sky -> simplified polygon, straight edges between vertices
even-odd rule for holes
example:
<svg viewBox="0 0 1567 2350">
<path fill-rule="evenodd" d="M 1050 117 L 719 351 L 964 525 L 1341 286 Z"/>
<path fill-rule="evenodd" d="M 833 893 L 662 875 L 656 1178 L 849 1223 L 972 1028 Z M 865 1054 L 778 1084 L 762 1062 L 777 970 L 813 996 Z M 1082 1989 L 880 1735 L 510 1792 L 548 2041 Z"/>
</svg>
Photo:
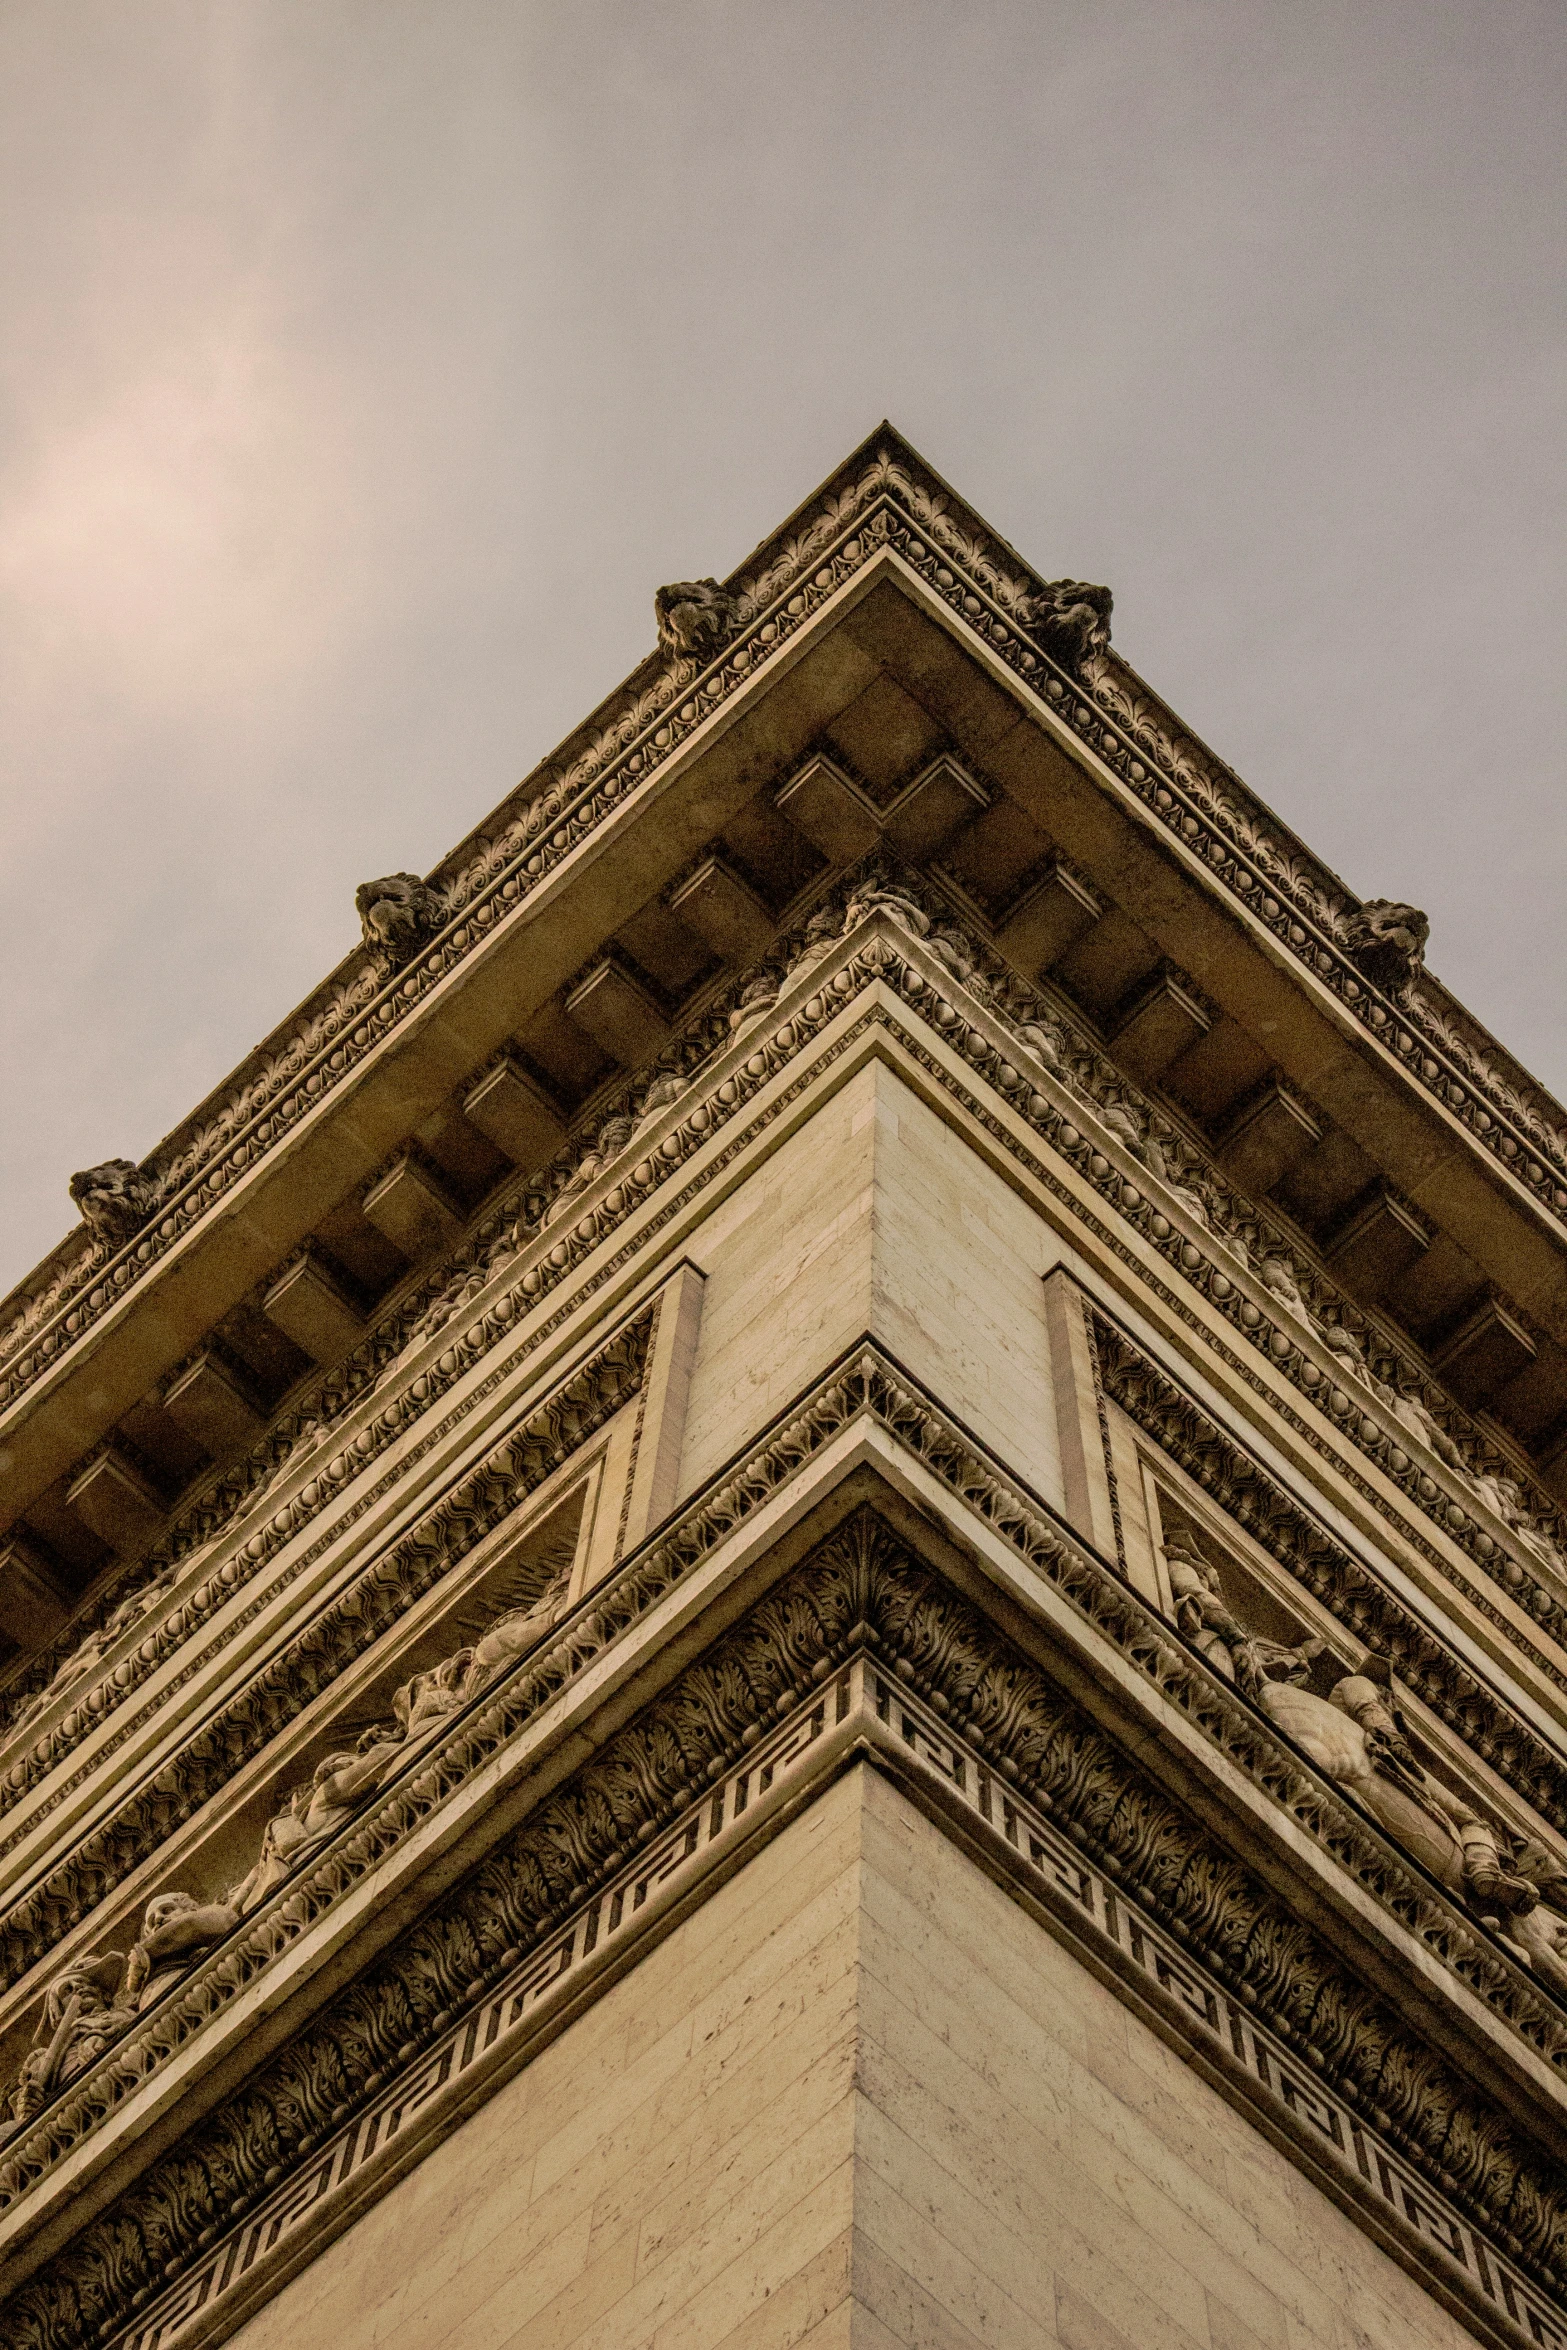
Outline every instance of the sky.
<svg viewBox="0 0 1567 2350">
<path fill-rule="evenodd" d="M 884 415 L 1040 570 L 1110 582 L 1123 654 L 1356 892 L 1425 906 L 1432 967 L 1553 1090 L 1567 1095 L 1563 642 L 1567 12 L 1551 0 L 617 0 L 0 0 L 0 1291 L 71 1228 L 70 1172 L 113 1155 L 141 1158 L 351 947 L 360 879 L 433 864 L 650 649 L 659 582 L 732 569 Z"/>
</svg>

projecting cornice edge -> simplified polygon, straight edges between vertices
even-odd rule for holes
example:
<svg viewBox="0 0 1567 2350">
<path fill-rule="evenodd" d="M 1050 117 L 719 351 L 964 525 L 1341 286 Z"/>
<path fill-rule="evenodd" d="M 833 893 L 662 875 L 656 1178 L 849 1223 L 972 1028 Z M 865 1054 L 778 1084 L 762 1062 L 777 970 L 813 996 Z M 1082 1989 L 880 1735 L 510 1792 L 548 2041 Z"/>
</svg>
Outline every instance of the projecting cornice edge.
<svg viewBox="0 0 1567 2350">
<path fill-rule="evenodd" d="M 712 658 L 665 643 L 428 879 L 443 917 L 400 968 L 368 943 L 354 950 L 309 999 L 150 1156 L 140 1171 L 151 1205 L 144 1225 L 127 1240 L 71 1234 L 0 1309 L 0 1404 L 21 1395 L 255 1165 L 347 1078 L 522 907 L 542 881 L 796 640 L 835 595 L 880 555 L 895 553 L 988 656 L 1047 704 L 1062 730 L 1117 776 L 1146 813 L 1237 906 L 1336 999 L 1343 1014 L 1561 1232 L 1567 1225 L 1567 1116 L 1423 968 L 1392 998 L 1367 979 L 1349 927 L 1364 908 L 1237 777 L 1194 738 L 1118 654 L 1090 642 L 1075 671 L 1045 648 L 1063 650 L 1052 590 L 888 428 L 880 429 L 724 586 L 730 627 Z"/>
</svg>

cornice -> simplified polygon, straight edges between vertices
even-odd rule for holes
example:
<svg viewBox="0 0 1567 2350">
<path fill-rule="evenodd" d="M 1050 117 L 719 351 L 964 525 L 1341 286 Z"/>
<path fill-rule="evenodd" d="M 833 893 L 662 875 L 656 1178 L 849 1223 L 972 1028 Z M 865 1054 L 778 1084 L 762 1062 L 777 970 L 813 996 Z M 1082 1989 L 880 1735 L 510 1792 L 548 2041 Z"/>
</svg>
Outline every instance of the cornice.
<svg viewBox="0 0 1567 2350">
<path fill-rule="evenodd" d="M 518 916 L 536 886 L 810 625 L 826 603 L 877 557 L 896 555 L 971 635 L 1137 800 L 1150 820 L 1311 978 L 1403 1076 L 1559 1226 L 1567 1225 L 1567 1132 L 1563 1113 L 1430 978 L 1420 975 L 1396 1003 L 1366 982 L 1340 935 L 1357 902 L 1112 652 L 1093 654 L 1074 677 L 1029 634 L 1045 584 L 885 427 L 729 583 L 733 630 L 714 661 L 655 653 L 432 879 L 447 918 L 415 957 L 389 979 L 377 955 L 361 949 L 154 1153 L 142 1170 L 158 1201 L 148 1225 L 118 1250 L 81 1232 L 67 1239 L 24 1286 L 0 1335 L 0 1406 L 22 1394 L 305 1116 L 320 1106 L 502 923 Z"/>
<path fill-rule="evenodd" d="M 1307 1314 L 1285 1305 L 1256 1273 L 1252 1258 L 1287 1258 L 1319 1323 L 1351 1319 L 1332 1283 L 1224 1182 L 1059 1012 L 977 948 L 968 986 L 903 925 L 875 912 L 792 983 L 787 973 L 804 924 L 774 952 L 782 989 L 771 1015 L 733 1039 L 728 1008 L 749 979 L 714 1001 L 673 1051 L 688 1090 L 601 1169 L 566 1219 L 553 1205 L 593 1140 L 583 1133 L 487 1216 L 455 1261 L 414 1291 L 347 1363 L 333 1372 L 222 1486 L 229 1515 L 245 1510 L 303 1434 L 314 1446 L 291 1494 L 232 1549 L 154 1630 L 138 1626 L 136 1644 L 6 1776 L 12 1799 L 41 1778 L 318 1517 L 311 1559 L 454 1424 L 449 1406 L 374 1486 L 361 1483 L 368 1465 L 420 1423 L 489 1354 L 497 1359 L 459 1410 L 492 1391 L 738 1158 L 851 1041 L 822 1042 L 868 988 L 891 990 L 899 1013 L 871 1012 L 944 1088 L 1145 1284 L 1156 1257 L 1178 1278 L 1152 1284 L 1159 1299 L 1380 1512 L 1427 1562 L 1558 1690 L 1567 1676 L 1528 1623 L 1559 1641 L 1567 1614 L 1543 1578 L 1485 1530 L 1472 1488 L 1421 1446 L 1369 1391 L 1360 1393 Z M 1018 1048 L 1017 1023 L 1042 1010 L 1070 1039 L 1070 1065 L 1054 1074 Z M 1149 1134 L 1160 1128 L 1171 1174 L 1155 1175 L 1099 1117 L 1130 1104 Z M 1370 1460 L 1444 1536 L 1436 1543 L 1356 1469 L 1346 1443 Z M 226 1504 L 210 1495 L 186 1530 L 146 1564 L 156 1574 L 186 1539 L 210 1545 Z M 1519 1789 L 1563 1827 L 1567 1818 L 1553 1763 L 1545 1782 L 1536 1770 Z M 1190 1184 L 1200 1180 L 1224 1223 L 1217 1232 L 1193 1217 Z M 411 1348 L 408 1340 L 455 1297 L 452 1318 Z M 634 1107 L 644 1089 L 634 1081 L 596 1117 Z M 1449 1407 L 1482 1468 L 1497 1459 Z M 1456 1567 L 1452 1550 L 1465 1550 L 1497 1597 Z M 552 1293 L 563 1301 L 518 1340 L 516 1332 Z M 1052 1145 L 1056 1164 L 1023 1146 L 1019 1127 Z M 1388 1348 L 1396 1385 L 1414 1387 L 1411 1367 Z M 1215 1311 L 1244 1348 L 1214 1340 Z M 375 1408 L 356 1430 L 351 1413 L 367 1398 Z M 1112 1213 L 1090 1215 L 1083 1194 L 1092 1192 Z M 596 1256 L 587 1286 L 569 1286 Z M 1456 1484 L 1471 1506 L 1446 1498 Z M 1289 1406 L 1286 1384 L 1307 1409 Z"/>
<path fill-rule="evenodd" d="M 145 2350 L 205 2304 L 201 2289 L 158 2303 L 171 2280 L 211 2278 L 229 2254 L 231 2226 L 303 2207 L 298 2183 L 415 2085 L 437 2091 L 489 2014 L 500 2031 L 593 1949 L 587 1934 L 616 1930 L 615 1891 L 673 1876 L 730 1819 L 737 1782 L 759 1796 L 801 1755 L 838 1768 L 856 1752 L 872 1752 L 1054 1924 L 1076 1917 L 1085 1957 L 1190 2046 L 1205 2071 L 1451 2302 L 1468 2252 L 1467 2308 L 1493 2330 L 1560 2325 L 1567 2218 L 1559 2171 L 1519 2110 L 1507 2111 L 1359 1972 L 1328 1924 L 1296 1917 L 1256 1862 L 1171 1792 L 1148 1745 L 1134 1753 L 976 1606 L 864 1510 L 773 1587 L 355 1980 L 21 2286 L 5 2309 L 7 2336 L 21 2350 L 78 2350 L 126 2331 Z M 148 2073 L 319 1913 L 317 1887 L 384 1852 L 389 1799 L 253 1923 L 244 1949 L 227 1948 L 164 2002 L 63 2099 L 4 2165 L 9 2191 L 40 2182 L 73 2130 L 135 2095 Z M 1170 1672 L 1196 1673 L 1216 1712 L 1268 1746 L 1268 1791 L 1289 1804 L 1313 1776 L 1236 1696 L 1155 1623 Z M 394 1796 L 411 1819 L 443 1799 L 451 1784 L 446 1757 L 425 1759 Z M 1344 1866 L 1381 1840 L 1343 1806 L 1325 1830 Z M 496 1703 L 458 1733 L 490 1748 L 504 1732 Z M 1401 2179 L 1458 2225 L 1445 2235 L 1398 2191 Z M 1101 1567 L 1110 1600 L 1149 1616 Z M 1447 2244 L 1448 2268 L 1433 2268 L 1430 2239 Z M 1348 2159 L 1329 2170 L 1323 2138 Z"/>
</svg>

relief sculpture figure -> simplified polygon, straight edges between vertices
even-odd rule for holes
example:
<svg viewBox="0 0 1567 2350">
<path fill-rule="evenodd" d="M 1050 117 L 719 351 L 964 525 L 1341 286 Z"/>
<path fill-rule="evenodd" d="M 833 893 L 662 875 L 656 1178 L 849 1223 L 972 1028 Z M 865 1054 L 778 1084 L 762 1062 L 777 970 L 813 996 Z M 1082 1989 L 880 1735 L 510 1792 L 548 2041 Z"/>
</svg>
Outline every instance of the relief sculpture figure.
<svg viewBox="0 0 1567 2350">
<path fill-rule="evenodd" d="M 228 1902 L 200 1904 L 188 1892 L 174 1891 L 152 1899 L 144 1913 L 141 1935 L 127 1958 L 121 2001 L 139 2012 L 150 2006 L 239 1922 L 240 1911 Z"/>
<path fill-rule="evenodd" d="M 31 2047 L 13 2087 L 10 2110 L 13 2126 L 32 2120 L 59 2090 L 82 2072 L 135 2020 L 135 2008 L 121 2002 L 118 1989 L 123 1963 L 118 1955 L 86 1957 L 72 1964 L 50 1985 Z"/>
<path fill-rule="evenodd" d="M 1416 1755 L 1385 1659 L 1370 1656 L 1359 1670 L 1342 1674 L 1326 1698 L 1304 1685 L 1325 1644 L 1314 1637 L 1291 1647 L 1259 1636 L 1240 1623 L 1224 1597 L 1217 1569 L 1187 1533 L 1177 1530 L 1166 1540 L 1165 1553 L 1178 1627 L 1221 1673 L 1233 1680 L 1324 1772 L 1355 1797 L 1403 1847 L 1492 1927 L 1512 1934 L 1535 1907 L 1540 1893 L 1529 1873 L 1514 1866 L 1508 1834 L 1435 1780 Z M 1553 1927 L 1533 1934 L 1543 1954 L 1558 1964 Z M 1567 1899 L 1567 1871 L 1551 1880 Z"/>
</svg>

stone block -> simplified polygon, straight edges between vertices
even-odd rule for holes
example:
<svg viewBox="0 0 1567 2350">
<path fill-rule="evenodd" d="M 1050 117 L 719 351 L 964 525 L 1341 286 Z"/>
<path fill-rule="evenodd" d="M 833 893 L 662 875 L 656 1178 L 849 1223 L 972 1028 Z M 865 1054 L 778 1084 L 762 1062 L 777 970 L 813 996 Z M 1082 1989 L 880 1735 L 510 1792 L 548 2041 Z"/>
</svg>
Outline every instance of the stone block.
<svg viewBox="0 0 1567 2350">
<path fill-rule="evenodd" d="M 67 1504 L 88 1527 L 118 1553 L 134 1555 L 149 1544 L 166 1514 L 166 1502 L 136 1464 L 119 1449 L 111 1445 L 99 1454 L 67 1489 Z"/>
<path fill-rule="evenodd" d="M 1498 1298 L 1486 1298 L 1460 1325 L 1431 1357 L 1441 1376 L 1471 1408 L 1482 1408 L 1512 1379 L 1534 1362 L 1537 1349 L 1527 1330 Z"/>
<path fill-rule="evenodd" d="M 453 1245 L 461 1232 L 464 1220 L 460 1208 L 434 1173 L 413 1155 L 401 1156 L 366 1195 L 361 1204 L 364 1217 L 411 1262 L 416 1263 Z"/>
<path fill-rule="evenodd" d="M 1274 1079 L 1239 1107 L 1220 1140 L 1231 1173 L 1241 1188 L 1256 1197 L 1267 1193 L 1283 1176 L 1322 1141 L 1324 1129 L 1304 1103 Z"/>
<path fill-rule="evenodd" d="M 596 965 L 566 999 L 565 1010 L 570 1019 L 592 1037 L 602 1050 L 624 1066 L 634 1067 L 659 1049 L 669 1035 L 669 1024 L 662 1009 L 642 982 L 616 957 L 607 957 Z"/>
<path fill-rule="evenodd" d="M 1206 1035 L 1211 1024 L 1209 1015 L 1177 973 L 1163 968 L 1140 990 L 1122 1016 L 1111 1040 L 1113 1056 L 1130 1074 L 1144 1082 L 1152 1082 Z"/>
<path fill-rule="evenodd" d="M 321 1363 L 330 1363 L 349 1351 L 362 1334 L 363 1315 L 319 1258 L 306 1254 L 295 1261 L 266 1293 L 262 1311 L 297 1345 Z"/>
<path fill-rule="evenodd" d="M 1101 900 L 1079 876 L 1057 861 L 1027 891 L 1007 915 L 997 931 L 996 943 L 1002 954 L 1032 977 L 1052 967 L 1098 922 L 1105 908 Z"/>
<path fill-rule="evenodd" d="M 847 862 L 866 853 L 881 836 L 881 813 L 860 786 L 832 761 L 820 755 L 807 763 L 780 791 L 775 802 L 780 813 L 833 863 Z"/>
<path fill-rule="evenodd" d="M 163 1394 L 163 1408 L 174 1421 L 215 1459 L 221 1460 L 246 1447 L 264 1426 L 264 1415 L 244 1378 L 214 1351 L 203 1351 Z"/>
<path fill-rule="evenodd" d="M 938 853 L 962 828 L 982 813 L 989 802 L 983 787 L 948 755 L 938 757 L 906 786 L 884 811 L 885 834 L 899 852 L 913 863 L 923 863 Z"/>
<path fill-rule="evenodd" d="M 701 939 L 713 953 L 726 963 L 745 963 L 761 953 L 773 933 L 773 918 L 747 882 L 720 857 L 709 857 L 675 891 L 668 900 L 669 910 Z"/>
<path fill-rule="evenodd" d="M 1337 1278 L 1363 1298 L 1376 1301 L 1388 1293 L 1428 1249 L 1433 1235 L 1419 1217 L 1383 1186 L 1378 1186 L 1370 1197 L 1353 1210 L 1324 1253 Z"/>
<path fill-rule="evenodd" d="M 0 1634 L 24 1647 L 33 1648 L 51 1640 L 68 1619 L 71 1609 L 42 1550 L 19 1531 L 13 1531 L 0 1545 Z"/>
<path fill-rule="evenodd" d="M 529 1171 L 551 1157 L 565 1135 L 565 1123 L 554 1103 L 516 1060 L 508 1054 L 463 1098 L 463 1116 L 519 1166 Z"/>
</svg>

